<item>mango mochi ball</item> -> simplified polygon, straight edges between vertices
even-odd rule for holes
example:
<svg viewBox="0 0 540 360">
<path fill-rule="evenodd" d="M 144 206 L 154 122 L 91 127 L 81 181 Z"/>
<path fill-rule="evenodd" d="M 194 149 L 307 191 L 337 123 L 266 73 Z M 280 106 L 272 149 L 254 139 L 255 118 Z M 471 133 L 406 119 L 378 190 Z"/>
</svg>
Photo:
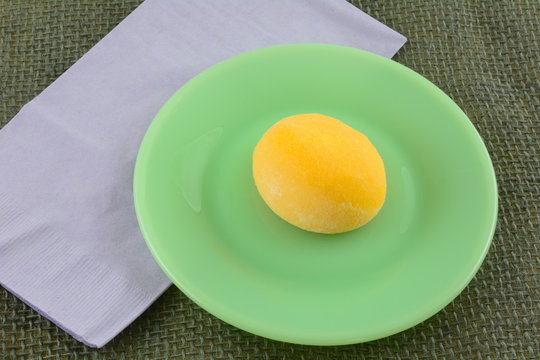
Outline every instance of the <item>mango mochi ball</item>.
<svg viewBox="0 0 540 360">
<path fill-rule="evenodd" d="M 353 128 L 334 118 L 319 114 L 302 114 L 288 117 L 277 122 L 265 133 L 256 146 L 253 155 L 253 175 L 257 189 L 265 202 L 276 214 L 289 223 L 308 231 L 331 234 L 346 232 L 357 228 L 369 222 L 380 210 L 385 200 L 386 190 L 386 177 L 383 161 L 375 148 L 366 136 Z"/>
</svg>

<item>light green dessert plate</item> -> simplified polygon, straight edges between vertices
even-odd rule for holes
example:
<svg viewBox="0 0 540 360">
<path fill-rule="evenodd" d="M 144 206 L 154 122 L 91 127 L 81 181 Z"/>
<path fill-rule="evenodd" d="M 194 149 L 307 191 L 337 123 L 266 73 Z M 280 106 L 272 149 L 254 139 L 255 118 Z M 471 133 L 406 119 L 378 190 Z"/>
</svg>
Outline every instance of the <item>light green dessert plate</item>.
<svg viewBox="0 0 540 360">
<path fill-rule="evenodd" d="M 135 208 L 143 235 L 156 260 L 173 282 L 191 299 L 218 318 L 247 331 L 273 339 L 302 344 L 332 345 L 362 342 L 384 337 L 406 329 L 432 316 L 458 295 L 476 273 L 488 250 L 495 227 L 497 210 L 497 190 L 492 164 L 481 138 L 467 117 L 449 97 L 422 76 L 388 59 L 352 48 L 319 44 L 296 44 L 265 48 L 237 56 L 216 65 L 197 76 L 175 93 L 160 111 L 149 128 L 140 148 L 134 175 Z M 335 117 L 367 135 L 378 150 L 385 164 L 387 176 L 387 198 L 382 210 L 372 221 L 360 229 L 339 235 L 322 235 L 301 230 L 285 222 L 269 209 L 257 192 L 251 171 L 253 149 L 264 132 L 281 118 L 299 113 L 319 113 Z"/>
</svg>

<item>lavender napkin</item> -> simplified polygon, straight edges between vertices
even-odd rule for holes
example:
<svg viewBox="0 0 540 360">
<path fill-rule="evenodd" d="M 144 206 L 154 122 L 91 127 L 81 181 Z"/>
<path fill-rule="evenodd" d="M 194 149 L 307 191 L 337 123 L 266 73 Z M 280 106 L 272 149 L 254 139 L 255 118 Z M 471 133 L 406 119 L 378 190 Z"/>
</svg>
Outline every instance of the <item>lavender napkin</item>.
<svg viewBox="0 0 540 360">
<path fill-rule="evenodd" d="M 256 0 L 200 1 L 147 0 L 44 91 L 25 106 L 0 132 L 0 284 L 77 339 L 94 348 L 103 346 L 142 313 L 171 284 L 149 253 L 139 231 L 132 202 L 132 173 L 139 145 L 148 126 L 161 106 L 185 82 L 209 66 L 234 55 L 261 47 L 285 43 L 312 42 L 340 44 L 364 49 L 390 57 L 405 43 L 405 38 L 344 1 L 313 0 L 279 1 Z"/>
</svg>

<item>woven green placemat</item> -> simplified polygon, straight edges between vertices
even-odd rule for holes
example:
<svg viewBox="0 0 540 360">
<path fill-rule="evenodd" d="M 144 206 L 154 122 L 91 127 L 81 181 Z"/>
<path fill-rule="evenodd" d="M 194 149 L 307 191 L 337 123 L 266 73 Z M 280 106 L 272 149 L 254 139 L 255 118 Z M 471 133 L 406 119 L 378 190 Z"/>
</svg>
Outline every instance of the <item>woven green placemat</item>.
<svg viewBox="0 0 540 360">
<path fill-rule="evenodd" d="M 409 41 L 394 59 L 427 77 L 452 97 L 467 114 L 484 138 L 494 164 L 499 186 L 500 203 L 498 228 L 489 253 L 478 274 L 458 298 L 436 315 L 415 327 L 397 335 L 365 344 L 337 347 L 319 347 L 292 345 L 262 338 L 239 330 L 213 317 L 187 299 L 178 289 L 171 288 L 146 312 L 108 345 L 98 351 L 80 344 L 0 287 L 0 359 L 165 359 L 169 358 L 236 359 L 539 359 L 540 296 L 539 279 L 540 168 L 538 131 L 540 126 L 540 4 L 536 1 L 493 2 L 431 1 L 368 1 L 353 2 L 365 11 L 408 37 Z M 0 1 L 0 127 L 8 122 L 22 106 L 40 92 L 106 34 L 139 4 L 140 0 L 88 1 Z"/>
</svg>

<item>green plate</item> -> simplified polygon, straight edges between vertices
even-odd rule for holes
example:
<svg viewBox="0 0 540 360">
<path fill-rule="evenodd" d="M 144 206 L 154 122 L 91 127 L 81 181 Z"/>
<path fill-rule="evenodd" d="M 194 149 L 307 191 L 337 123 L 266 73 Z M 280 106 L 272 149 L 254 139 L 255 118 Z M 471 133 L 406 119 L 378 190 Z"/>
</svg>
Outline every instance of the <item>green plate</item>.
<svg viewBox="0 0 540 360">
<path fill-rule="evenodd" d="M 143 140 L 137 160 L 134 177 L 135 207 L 142 232 L 154 257 L 171 280 L 192 300 L 217 317 L 244 330 L 273 339 L 302 344 L 332 345 L 362 342 L 384 337 L 406 329 L 432 316 L 458 295 L 476 273 L 488 250 L 496 223 L 497 191 L 493 168 L 481 138 L 467 117 L 449 97 L 422 76 L 386 58 L 352 48 L 319 44 L 296 44 L 265 48 L 233 57 L 201 73 L 175 93 L 159 112 Z M 257 192 L 251 172 L 252 151 L 263 133 L 281 118 L 300 113 L 321 113 L 339 119 L 367 135 L 380 152 L 387 172 L 387 198 L 382 210 L 371 222 L 358 230 L 338 235 L 324 235 L 303 231 L 283 221 L 268 208 Z"/>
</svg>

